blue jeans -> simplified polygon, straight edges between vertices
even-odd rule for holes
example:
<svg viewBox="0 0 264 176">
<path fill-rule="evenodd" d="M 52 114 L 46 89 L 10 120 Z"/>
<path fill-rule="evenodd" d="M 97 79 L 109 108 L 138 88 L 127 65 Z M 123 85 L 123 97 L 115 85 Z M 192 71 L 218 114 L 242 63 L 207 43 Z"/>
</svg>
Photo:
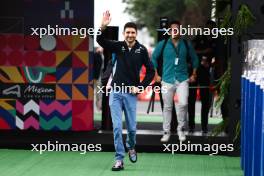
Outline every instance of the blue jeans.
<svg viewBox="0 0 264 176">
<path fill-rule="evenodd" d="M 137 96 L 135 95 L 130 94 L 126 93 L 117 93 L 111 92 L 113 93 L 110 93 L 109 101 L 109 105 L 110 107 L 113 126 L 114 144 L 116 153 L 115 154 L 115 160 L 123 160 L 123 159 L 125 155 L 125 150 L 123 142 L 122 133 L 122 116 L 123 110 L 124 110 L 127 129 L 128 132 L 126 142 L 126 146 L 128 149 L 132 149 L 135 147 L 136 141 L 136 110 Z"/>
</svg>

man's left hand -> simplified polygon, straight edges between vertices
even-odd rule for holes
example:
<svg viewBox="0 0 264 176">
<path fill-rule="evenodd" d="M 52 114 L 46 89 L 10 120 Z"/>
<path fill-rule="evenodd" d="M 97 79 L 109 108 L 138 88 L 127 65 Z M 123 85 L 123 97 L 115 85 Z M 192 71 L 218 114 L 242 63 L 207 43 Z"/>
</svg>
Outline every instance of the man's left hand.
<svg viewBox="0 0 264 176">
<path fill-rule="evenodd" d="M 192 74 L 189 79 L 189 82 L 192 83 L 196 81 L 197 75 L 196 74 Z"/>
<path fill-rule="evenodd" d="M 132 94 L 136 94 L 139 93 L 139 88 L 134 86 L 133 87 L 132 86 L 130 90 Z"/>
</svg>

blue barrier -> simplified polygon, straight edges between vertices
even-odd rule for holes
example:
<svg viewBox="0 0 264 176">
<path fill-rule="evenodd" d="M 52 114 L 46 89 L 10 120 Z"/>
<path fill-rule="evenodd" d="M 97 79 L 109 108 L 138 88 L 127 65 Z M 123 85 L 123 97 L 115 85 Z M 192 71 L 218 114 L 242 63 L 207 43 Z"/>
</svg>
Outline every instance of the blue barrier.
<svg viewBox="0 0 264 176">
<path fill-rule="evenodd" d="M 242 101 L 241 116 L 241 167 L 244 171 L 244 176 L 264 176 L 264 85 L 262 89 L 260 85 L 261 84 L 244 77 L 241 78 L 242 92 L 241 97 Z"/>
<path fill-rule="evenodd" d="M 259 84 L 255 84 L 255 88 L 254 113 L 253 133 L 253 149 L 252 170 L 252 174 L 253 176 L 257 176 L 260 175 L 260 162 L 261 156 L 260 158 L 261 148 L 261 142 L 262 120 L 261 116 L 262 110 L 262 102 L 261 93 L 261 89 Z"/>
<path fill-rule="evenodd" d="M 253 127 L 254 117 L 254 109 L 255 103 L 254 105 L 255 95 L 255 83 L 251 80 L 249 80 L 249 90 L 248 94 L 249 94 L 247 103 L 248 111 L 246 119 L 246 123 L 247 145 L 247 154 L 246 163 L 245 176 L 253 176 L 252 173 L 252 169 L 253 149 L 254 151 L 253 144 L 253 133 L 254 125 Z"/>
<path fill-rule="evenodd" d="M 261 145 L 260 158 L 261 156 L 260 161 L 260 175 L 263 176 L 264 176 L 264 85 L 262 88 L 262 93 L 261 91 L 262 95 L 261 97 L 262 99 L 262 107 L 260 111 L 261 111 L 262 128 L 260 129 L 262 130 L 261 133 Z"/>
<path fill-rule="evenodd" d="M 250 40 L 244 43 L 244 51 L 245 57 L 243 65 L 243 74 L 241 78 L 241 139 L 241 167 L 243 171 L 245 176 L 264 176 L 264 58 L 264 40 L 260 40 L 254 39 L 255 40 Z"/>
<path fill-rule="evenodd" d="M 244 125 L 245 127 L 245 122 L 244 122 L 245 120 L 246 108 L 245 104 L 246 100 L 246 95 L 247 89 L 246 80 L 245 76 L 242 76 L 241 81 L 241 142 L 240 140 L 241 144 L 241 167 L 243 171 L 245 167 L 245 149 L 244 151 L 245 147 L 245 130 Z"/>
</svg>

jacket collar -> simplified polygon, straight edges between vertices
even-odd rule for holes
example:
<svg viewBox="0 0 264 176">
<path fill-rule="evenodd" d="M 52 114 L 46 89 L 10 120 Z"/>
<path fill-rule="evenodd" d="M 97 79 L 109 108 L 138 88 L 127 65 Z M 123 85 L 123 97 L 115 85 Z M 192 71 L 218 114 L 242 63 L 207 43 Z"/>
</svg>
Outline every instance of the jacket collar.
<svg viewBox="0 0 264 176">
<path fill-rule="evenodd" d="M 132 50 L 136 48 L 140 47 L 140 44 L 136 39 L 135 44 L 132 48 L 131 50 Z M 127 43 L 124 41 L 123 40 L 123 45 L 125 49 L 125 50 L 129 50 L 128 47 Z M 123 46 L 122 49 L 123 51 Z"/>
</svg>

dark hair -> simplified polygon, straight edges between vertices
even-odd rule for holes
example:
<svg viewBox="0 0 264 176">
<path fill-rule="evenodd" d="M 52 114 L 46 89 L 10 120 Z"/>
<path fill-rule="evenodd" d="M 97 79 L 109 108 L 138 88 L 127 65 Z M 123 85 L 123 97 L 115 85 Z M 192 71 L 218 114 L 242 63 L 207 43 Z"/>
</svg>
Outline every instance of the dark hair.
<svg viewBox="0 0 264 176">
<path fill-rule="evenodd" d="M 134 28 L 137 32 L 137 25 L 133 22 L 129 22 L 125 24 L 124 27 L 124 32 L 126 28 Z"/>
<path fill-rule="evenodd" d="M 176 20 L 174 20 L 170 22 L 169 25 L 170 27 L 172 24 L 181 25 L 180 21 Z"/>
</svg>

